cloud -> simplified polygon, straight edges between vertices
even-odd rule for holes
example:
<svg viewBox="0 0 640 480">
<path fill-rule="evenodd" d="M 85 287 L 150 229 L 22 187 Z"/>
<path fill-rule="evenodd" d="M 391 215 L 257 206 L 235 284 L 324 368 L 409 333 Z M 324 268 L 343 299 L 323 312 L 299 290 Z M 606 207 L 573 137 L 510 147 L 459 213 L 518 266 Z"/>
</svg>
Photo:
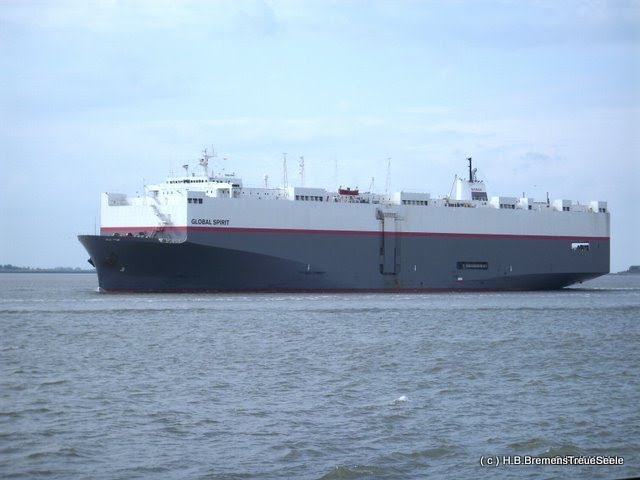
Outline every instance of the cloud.
<svg viewBox="0 0 640 480">
<path fill-rule="evenodd" d="M 244 177 L 247 184 L 260 184 L 265 172 L 278 179 L 284 150 L 294 159 L 306 156 L 309 184 L 333 186 L 336 160 L 343 184 L 366 186 L 374 175 L 378 186 L 385 184 L 387 158 L 392 157 L 392 187 L 447 194 L 453 173 L 464 174 L 466 156 L 471 156 L 495 194 L 519 193 L 533 184 L 562 196 L 614 199 L 626 209 L 633 194 L 628 180 L 638 171 L 640 106 L 637 85 L 638 67 L 639 2 L 509 2 L 316 0 L 98 1 L 51 0 L 34 2 L 4 1 L 0 10 L 0 132 L 7 189 L 18 196 L 25 185 L 24 170 L 37 171 L 35 188 L 44 194 L 59 187 L 50 182 L 83 176 L 83 190 L 72 193 L 89 203 L 101 189 L 137 191 L 141 177 L 159 179 L 173 167 L 195 160 L 201 148 L 212 144 Z M 82 219 L 69 217 L 67 229 Z M 22 209 L 6 204 L 19 217 Z"/>
<path fill-rule="evenodd" d="M 391 44 L 412 39 L 427 43 L 437 48 L 456 46 L 516 48 L 564 44 L 637 43 L 640 39 L 640 4 L 631 0 L 618 2 L 573 0 L 560 2 L 548 0 L 544 1 L 515 2 L 503 0 L 474 2 L 445 0 L 435 1 L 371 2 L 363 0 L 346 2 L 306 1 L 302 9 L 298 0 L 273 1 L 274 7 L 280 18 L 292 28 L 315 32 L 333 32 L 367 42 Z"/>
<path fill-rule="evenodd" d="M 520 163 L 522 168 L 530 169 L 531 168 L 548 168 L 552 166 L 552 164 L 556 163 L 560 160 L 557 155 L 551 155 L 539 152 L 534 152 L 530 151 L 520 156 L 521 161 Z"/>
<path fill-rule="evenodd" d="M 182 0 L 178 2 L 173 0 L 135 1 L 122 2 L 115 0 L 89 1 L 76 0 L 40 1 L 37 6 L 30 2 L 9 2 L 0 9 L 0 23 L 11 26 L 26 28 L 33 31 L 42 29 L 61 30 L 81 30 L 100 35 L 118 33 L 125 31 L 158 30 L 180 30 L 188 33 L 190 29 L 203 29 L 226 34 L 233 33 L 265 35 L 272 35 L 279 30 L 277 19 L 274 11 L 267 2 L 260 0 L 217 0 L 213 2 L 198 0 Z"/>
</svg>

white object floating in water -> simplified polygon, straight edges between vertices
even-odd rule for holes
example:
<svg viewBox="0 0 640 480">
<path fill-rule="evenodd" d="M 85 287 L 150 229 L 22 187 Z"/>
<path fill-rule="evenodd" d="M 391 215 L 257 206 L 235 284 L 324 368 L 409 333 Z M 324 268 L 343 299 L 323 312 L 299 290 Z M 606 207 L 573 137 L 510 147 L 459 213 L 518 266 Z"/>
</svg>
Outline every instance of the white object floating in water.
<svg viewBox="0 0 640 480">
<path fill-rule="evenodd" d="M 407 397 L 404 395 L 401 396 L 393 400 L 390 404 L 391 405 L 397 405 L 399 404 L 407 401 Z"/>
</svg>

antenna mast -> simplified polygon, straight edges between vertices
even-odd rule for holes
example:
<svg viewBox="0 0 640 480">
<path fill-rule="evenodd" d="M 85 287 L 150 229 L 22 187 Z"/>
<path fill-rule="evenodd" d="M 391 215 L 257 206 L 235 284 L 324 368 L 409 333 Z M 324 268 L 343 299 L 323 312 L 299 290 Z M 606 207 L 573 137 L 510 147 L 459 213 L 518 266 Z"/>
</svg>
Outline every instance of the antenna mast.
<svg viewBox="0 0 640 480">
<path fill-rule="evenodd" d="M 209 176 L 208 171 L 208 167 L 209 159 L 215 157 L 215 152 L 212 146 L 212 155 L 209 155 L 206 148 L 205 148 L 203 152 L 202 151 L 203 156 L 200 160 L 200 164 L 203 168 L 206 177 L 208 178 Z"/>
<path fill-rule="evenodd" d="M 305 175 L 304 168 L 305 170 L 304 157 L 302 156 L 300 156 L 299 167 L 299 171 L 301 183 L 301 186 L 304 186 L 305 181 L 305 177 L 303 176 Z"/>
<path fill-rule="evenodd" d="M 472 164 L 472 157 L 468 157 L 467 160 L 469 163 L 469 167 L 468 165 L 469 171 L 469 183 L 473 183 L 474 179 L 473 177 Z"/>
<path fill-rule="evenodd" d="M 389 186 L 390 182 L 391 168 L 391 157 L 388 157 L 387 167 L 387 171 L 385 189 L 385 194 L 388 193 Z"/>
<path fill-rule="evenodd" d="M 283 188 L 285 192 L 285 196 L 288 197 L 288 184 L 287 163 L 287 154 L 286 152 L 282 154 L 283 156 Z"/>
</svg>

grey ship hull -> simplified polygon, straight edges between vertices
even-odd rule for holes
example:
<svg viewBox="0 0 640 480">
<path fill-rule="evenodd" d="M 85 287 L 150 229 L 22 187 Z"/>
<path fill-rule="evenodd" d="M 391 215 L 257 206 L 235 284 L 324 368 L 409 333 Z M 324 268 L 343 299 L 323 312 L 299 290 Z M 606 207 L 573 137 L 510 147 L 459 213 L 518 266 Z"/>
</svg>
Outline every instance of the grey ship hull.
<svg viewBox="0 0 640 480">
<path fill-rule="evenodd" d="M 421 291 L 444 290 L 534 290 L 557 289 L 609 273 L 609 238 L 538 237 L 499 235 L 386 235 L 369 232 L 357 233 L 319 233 L 267 231 L 213 231 L 190 231 L 181 243 L 171 243 L 149 238 L 84 235 L 78 237 L 88 252 L 97 271 L 100 288 L 106 291 L 156 291 L 161 292 L 206 291 L 234 292 L 245 291 Z M 571 243 L 589 241 L 589 250 L 572 250 Z"/>
</svg>

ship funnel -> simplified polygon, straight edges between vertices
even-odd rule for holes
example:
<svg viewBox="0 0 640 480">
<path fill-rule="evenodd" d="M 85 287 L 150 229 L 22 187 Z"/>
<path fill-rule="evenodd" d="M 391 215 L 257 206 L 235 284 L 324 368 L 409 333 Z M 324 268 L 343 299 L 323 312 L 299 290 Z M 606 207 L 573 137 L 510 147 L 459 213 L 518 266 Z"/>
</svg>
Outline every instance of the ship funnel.
<svg viewBox="0 0 640 480">
<path fill-rule="evenodd" d="M 469 163 L 468 167 L 469 169 L 469 177 L 467 182 L 464 182 L 463 179 L 456 176 L 453 189 L 454 191 L 453 199 L 460 201 L 478 200 L 486 202 L 488 199 L 485 185 L 483 181 L 478 181 L 476 176 L 477 168 L 473 168 L 472 162 L 472 158 L 468 156 L 467 160 Z"/>
</svg>

